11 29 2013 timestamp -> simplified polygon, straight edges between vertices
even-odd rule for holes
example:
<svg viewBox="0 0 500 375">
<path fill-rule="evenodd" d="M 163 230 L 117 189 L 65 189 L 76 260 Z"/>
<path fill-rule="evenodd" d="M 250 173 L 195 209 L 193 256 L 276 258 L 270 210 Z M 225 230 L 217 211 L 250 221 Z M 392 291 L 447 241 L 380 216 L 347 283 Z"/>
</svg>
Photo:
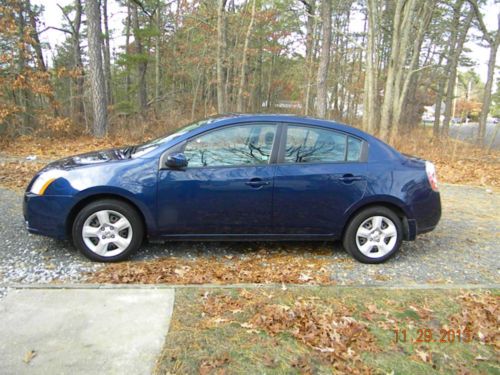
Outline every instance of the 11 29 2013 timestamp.
<svg viewBox="0 0 500 375">
<path fill-rule="evenodd" d="M 449 329 L 441 328 L 438 333 L 429 328 L 420 328 L 415 331 L 417 332 L 411 332 L 404 328 L 400 329 L 394 329 L 394 343 L 401 343 L 409 342 L 416 343 L 444 343 L 448 344 L 455 343 L 470 343 L 473 338 L 473 334 L 471 330 L 467 328 L 463 329 Z"/>
</svg>

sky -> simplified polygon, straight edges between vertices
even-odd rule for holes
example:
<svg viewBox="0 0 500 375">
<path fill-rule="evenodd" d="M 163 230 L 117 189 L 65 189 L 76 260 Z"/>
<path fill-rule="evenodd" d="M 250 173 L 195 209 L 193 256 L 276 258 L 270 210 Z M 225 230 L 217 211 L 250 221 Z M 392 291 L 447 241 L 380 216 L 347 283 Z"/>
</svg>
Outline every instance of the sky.
<svg viewBox="0 0 500 375">
<path fill-rule="evenodd" d="M 108 0 L 108 19 L 111 32 L 111 50 L 116 50 L 125 43 L 122 33 L 123 27 L 123 21 L 126 16 L 126 11 L 125 7 L 120 7 L 115 0 Z M 71 4 L 73 0 L 33 0 L 31 3 L 44 6 L 45 10 L 41 17 L 41 21 L 47 27 L 51 26 L 60 27 L 63 23 L 63 16 L 58 4 L 62 6 Z M 487 65 L 489 57 L 489 49 L 481 46 L 475 41 L 469 41 L 465 46 L 472 51 L 467 54 L 475 64 L 474 69 L 480 76 L 483 83 L 487 78 Z M 500 10 L 500 4 L 495 4 L 495 0 L 488 0 L 486 5 L 482 8 L 484 16 L 484 20 L 488 30 L 496 30 L 497 26 L 497 15 Z M 41 41 L 48 43 L 53 48 L 64 41 L 66 37 L 65 33 L 53 29 L 49 29 L 42 34 Z M 355 20 L 352 29 L 363 30 L 362 19 Z M 49 63 L 53 59 L 50 53 L 46 56 Z M 473 35 L 480 36 L 480 32 L 475 29 Z M 500 60 L 497 54 L 496 65 L 500 65 Z M 498 68 L 494 75 L 499 76 Z M 462 72 L 470 68 L 461 68 Z"/>
</svg>

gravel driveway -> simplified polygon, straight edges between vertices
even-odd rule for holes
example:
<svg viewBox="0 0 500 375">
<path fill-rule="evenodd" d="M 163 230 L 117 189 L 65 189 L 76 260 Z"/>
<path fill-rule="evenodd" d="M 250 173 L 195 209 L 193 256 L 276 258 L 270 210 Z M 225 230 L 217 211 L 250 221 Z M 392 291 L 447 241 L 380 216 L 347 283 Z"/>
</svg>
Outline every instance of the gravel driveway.
<svg viewBox="0 0 500 375">
<path fill-rule="evenodd" d="M 500 279 L 500 214 L 500 194 L 483 188 L 453 185 L 442 185 L 443 216 L 439 226 L 434 232 L 421 236 L 415 242 L 406 242 L 396 257 L 381 265 L 368 265 L 347 261 L 348 256 L 338 243 L 333 244 L 331 270 L 331 278 L 339 284 L 385 284 L 395 286 L 423 283 L 447 283 L 452 284 L 475 283 L 499 283 Z M 81 280 L 84 273 L 98 269 L 101 265 L 88 261 L 76 251 L 70 243 L 28 234 L 24 227 L 21 208 L 22 200 L 20 193 L 0 188 L 0 285 L 6 286 L 13 283 L 77 282 Z M 277 243 L 174 243 L 163 244 L 145 244 L 142 250 L 133 259 L 147 259 L 169 256 L 219 256 L 236 254 L 243 250 L 265 248 L 271 250 L 290 246 L 296 248 L 299 244 Z M 304 248 L 316 248 L 332 245 L 303 243 Z"/>
</svg>

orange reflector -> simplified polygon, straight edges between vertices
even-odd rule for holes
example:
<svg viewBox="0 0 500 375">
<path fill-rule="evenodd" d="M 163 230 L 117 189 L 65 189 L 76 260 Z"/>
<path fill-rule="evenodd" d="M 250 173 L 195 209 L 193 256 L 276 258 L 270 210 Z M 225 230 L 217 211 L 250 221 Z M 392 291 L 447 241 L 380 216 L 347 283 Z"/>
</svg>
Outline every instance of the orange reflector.
<svg viewBox="0 0 500 375">
<path fill-rule="evenodd" d="M 40 190 L 39 195 L 43 195 L 50 184 L 54 181 L 55 181 L 55 178 L 51 178 L 53 179 L 50 179 L 44 184 Z"/>
</svg>

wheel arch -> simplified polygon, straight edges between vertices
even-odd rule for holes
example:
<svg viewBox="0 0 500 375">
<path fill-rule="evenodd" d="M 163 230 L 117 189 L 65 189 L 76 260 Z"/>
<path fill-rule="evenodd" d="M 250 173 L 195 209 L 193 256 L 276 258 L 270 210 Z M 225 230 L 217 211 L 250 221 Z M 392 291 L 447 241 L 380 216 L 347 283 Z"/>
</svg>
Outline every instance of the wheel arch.
<svg viewBox="0 0 500 375">
<path fill-rule="evenodd" d="M 72 228 L 77 215 L 85 206 L 93 202 L 105 199 L 111 199 L 121 201 L 128 204 L 134 208 L 140 216 L 142 223 L 144 227 L 145 236 L 148 232 L 148 223 L 145 215 L 143 211 L 134 201 L 120 194 L 114 193 L 94 193 L 81 198 L 71 209 L 67 217 L 66 222 L 66 233 L 69 239 L 71 238 Z"/>
<path fill-rule="evenodd" d="M 403 239 L 408 240 L 412 238 L 412 234 L 410 229 L 410 225 L 409 221 L 411 216 L 409 211 L 402 202 L 395 199 L 389 199 L 384 198 L 380 199 L 372 200 L 362 202 L 354 207 L 351 208 L 347 214 L 347 219 L 344 224 L 342 231 L 341 237 L 343 240 L 345 232 L 348 227 L 350 223 L 356 215 L 362 211 L 372 207 L 381 206 L 389 209 L 397 215 L 400 219 L 403 226 Z"/>
</svg>

